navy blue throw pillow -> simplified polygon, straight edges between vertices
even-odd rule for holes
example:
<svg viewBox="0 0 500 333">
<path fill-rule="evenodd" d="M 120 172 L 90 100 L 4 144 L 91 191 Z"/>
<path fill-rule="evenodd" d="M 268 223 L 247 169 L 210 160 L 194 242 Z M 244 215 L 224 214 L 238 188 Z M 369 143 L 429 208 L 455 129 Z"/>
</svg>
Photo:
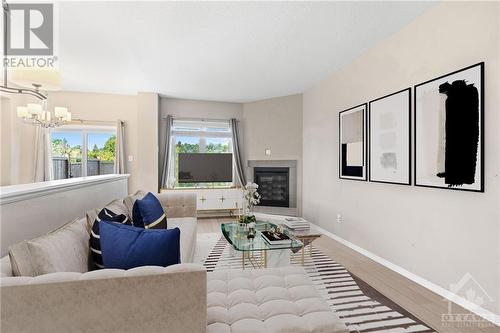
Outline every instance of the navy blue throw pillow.
<svg viewBox="0 0 500 333">
<path fill-rule="evenodd" d="M 97 217 L 92 226 L 91 233 L 89 241 L 89 245 L 94 265 L 97 266 L 94 268 L 104 268 L 103 263 L 101 252 L 100 239 L 100 233 L 99 222 L 104 220 L 113 222 L 126 224 L 131 226 L 131 222 L 127 216 L 123 214 L 117 214 L 107 208 L 103 208 L 98 214 Z"/>
<path fill-rule="evenodd" d="M 167 266 L 180 263 L 180 232 L 179 228 L 150 230 L 101 220 L 100 225 L 101 248 L 103 261 L 105 268 L 128 269 L 141 266 Z"/>
<path fill-rule="evenodd" d="M 132 214 L 133 224 L 134 226 L 149 229 L 167 229 L 167 221 L 165 213 L 162 206 L 156 196 L 149 192 L 141 199 L 136 200 L 133 206 Z"/>
</svg>

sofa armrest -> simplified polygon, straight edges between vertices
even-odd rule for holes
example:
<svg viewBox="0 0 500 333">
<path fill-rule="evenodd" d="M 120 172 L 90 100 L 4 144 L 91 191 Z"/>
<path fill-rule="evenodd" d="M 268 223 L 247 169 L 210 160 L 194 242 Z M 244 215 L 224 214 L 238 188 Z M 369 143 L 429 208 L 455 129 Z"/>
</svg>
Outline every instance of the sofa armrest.
<svg viewBox="0 0 500 333">
<path fill-rule="evenodd" d="M 1 332 L 165 332 L 179 333 L 190 332 L 206 332 L 207 304 L 207 280 L 206 271 L 203 266 L 194 264 L 180 264 L 164 268 L 149 266 L 126 270 L 107 269 L 85 273 L 56 273 L 33 277 L 14 277 L 2 278 L 1 296 L 2 300 L 1 313 Z"/>
<path fill-rule="evenodd" d="M 0 277 L 9 277 L 13 276 L 12 268 L 9 256 L 5 256 L 0 259 Z"/>
<path fill-rule="evenodd" d="M 197 218 L 197 205 L 196 200 L 197 198 L 195 193 L 187 193 L 183 191 L 170 191 L 159 193 L 157 196 L 163 208 L 167 215 L 167 219 L 169 218 L 192 217 Z"/>
</svg>

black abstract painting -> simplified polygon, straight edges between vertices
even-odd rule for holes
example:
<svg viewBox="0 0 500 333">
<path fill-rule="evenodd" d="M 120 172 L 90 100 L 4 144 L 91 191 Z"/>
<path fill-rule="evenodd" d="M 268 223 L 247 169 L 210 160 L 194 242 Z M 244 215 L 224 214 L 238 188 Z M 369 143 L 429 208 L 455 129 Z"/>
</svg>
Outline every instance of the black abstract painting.
<svg viewBox="0 0 500 333">
<path fill-rule="evenodd" d="M 483 142 L 484 92 L 484 62 L 415 86 L 415 185 L 420 186 L 434 187 L 484 192 L 483 162 L 484 156 Z"/>
<path fill-rule="evenodd" d="M 445 132 L 446 136 L 445 147 L 445 171 L 437 174 L 438 177 L 444 178 L 445 182 L 449 186 L 460 186 L 464 184 L 473 184 L 475 181 L 475 175 L 479 137 L 479 98 L 478 89 L 472 84 L 468 84 L 463 80 L 457 80 L 450 84 L 447 82 L 439 85 L 439 92 L 447 95 L 445 106 Z"/>
</svg>

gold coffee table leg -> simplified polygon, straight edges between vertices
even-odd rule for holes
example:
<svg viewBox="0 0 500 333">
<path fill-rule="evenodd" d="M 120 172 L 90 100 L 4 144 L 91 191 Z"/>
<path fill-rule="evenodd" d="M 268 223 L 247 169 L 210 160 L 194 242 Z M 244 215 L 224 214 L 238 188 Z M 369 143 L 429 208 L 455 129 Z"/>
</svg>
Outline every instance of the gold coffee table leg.
<svg viewBox="0 0 500 333">
<path fill-rule="evenodd" d="M 245 267 L 245 251 L 242 251 L 242 268 L 244 271 Z"/>
<path fill-rule="evenodd" d="M 267 250 L 264 250 L 264 268 L 267 268 Z"/>
<path fill-rule="evenodd" d="M 303 267 L 304 265 L 304 261 L 305 261 L 304 257 L 305 253 L 305 244 L 302 248 L 301 255 L 301 263 Z"/>
</svg>

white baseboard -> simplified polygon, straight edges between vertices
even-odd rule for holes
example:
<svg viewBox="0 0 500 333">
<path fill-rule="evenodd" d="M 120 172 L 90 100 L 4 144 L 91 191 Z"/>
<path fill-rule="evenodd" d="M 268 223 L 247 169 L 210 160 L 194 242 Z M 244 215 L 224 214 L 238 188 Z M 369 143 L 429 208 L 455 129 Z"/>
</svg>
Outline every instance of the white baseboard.
<svg viewBox="0 0 500 333">
<path fill-rule="evenodd" d="M 316 225 L 311 223 L 313 225 L 319 230 L 326 235 L 365 256 L 401 275 L 441 296 L 442 297 L 451 301 L 487 320 L 499 326 L 500 326 L 500 316 L 488 310 L 481 308 L 462 297 L 453 293 L 415 274 L 410 272 L 403 268 L 390 262 L 389 261 L 370 252 L 336 235 Z"/>
</svg>

